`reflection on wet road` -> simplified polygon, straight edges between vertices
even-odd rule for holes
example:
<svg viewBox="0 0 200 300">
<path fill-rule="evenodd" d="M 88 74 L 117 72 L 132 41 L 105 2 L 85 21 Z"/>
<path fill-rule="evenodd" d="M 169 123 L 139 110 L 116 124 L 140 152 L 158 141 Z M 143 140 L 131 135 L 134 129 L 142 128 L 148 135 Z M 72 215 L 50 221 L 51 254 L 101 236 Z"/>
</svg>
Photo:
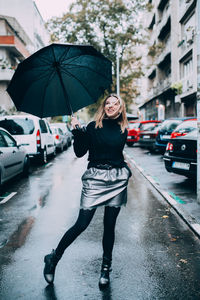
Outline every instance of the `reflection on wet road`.
<svg viewBox="0 0 200 300">
<path fill-rule="evenodd" d="M 0 215 L 1 222 L 5 232 L 1 229 L 0 234 L 2 241 L 7 239 L 0 250 L 0 299 L 7 300 L 16 299 L 63 300 L 69 299 L 80 300 L 94 300 L 99 299 L 108 300 L 179 299 L 199 299 L 200 263 L 200 245 L 199 241 L 188 228 L 140 174 L 137 170 L 133 170 L 133 176 L 130 181 L 128 193 L 128 204 L 120 213 L 116 228 L 116 242 L 113 254 L 113 268 L 110 287 L 104 291 L 100 291 L 98 287 L 98 281 L 101 264 L 102 250 L 103 208 L 98 209 L 89 227 L 66 251 L 57 268 L 54 285 L 48 287 L 43 278 L 43 256 L 55 247 L 67 228 L 75 222 L 79 208 L 79 201 L 81 190 L 81 175 L 87 166 L 86 158 L 79 159 L 75 158 L 71 148 L 54 159 L 51 165 L 37 170 L 17 189 L 17 195 L 3 206 Z"/>
</svg>

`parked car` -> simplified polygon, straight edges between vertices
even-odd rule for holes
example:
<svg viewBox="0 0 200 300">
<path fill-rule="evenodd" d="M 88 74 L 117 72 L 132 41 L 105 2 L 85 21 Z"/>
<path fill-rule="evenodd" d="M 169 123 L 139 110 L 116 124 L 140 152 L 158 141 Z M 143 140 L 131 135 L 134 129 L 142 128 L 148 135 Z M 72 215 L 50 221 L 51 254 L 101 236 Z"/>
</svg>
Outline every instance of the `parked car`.
<svg viewBox="0 0 200 300">
<path fill-rule="evenodd" d="M 197 171 L 197 128 L 193 128 L 190 132 L 185 135 L 182 135 L 175 138 L 170 139 L 169 143 L 167 145 L 166 151 L 163 158 L 164 159 L 165 167 L 168 172 L 171 172 L 193 178 L 194 177 L 196 177 Z"/>
<path fill-rule="evenodd" d="M 156 137 L 155 145 L 157 150 L 163 153 L 165 152 L 168 141 L 169 142 L 171 135 L 171 134 L 177 126 L 185 120 L 185 118 L 171 118 L 163 121 Z"/>
<path fill-rule="evenodd" d="M 31 115 L 11 115 L 7 116 L 0 116 L 0 126 L 7 130 L 16 140 L 20 144 L 24 146 L 30 158 L 35 157 L 39 159 L 41 163 L 46 163 L 49 155 L 55 155 L 56 146 L 55 145 L 54 138 L 51 131 L 48 123 L 46 119 L 41 119 L 35 116 Z"/>
<path fill-rule="evenodd" d="M 52 125 L 56 125 L 61 128 L 63 132 L 66 137 L 66 148 L 70 146 L 72 142 L 72 134 L 69 128 L 66 123 L 52 123 Z"/>
<path fill-rule="evenodd" d="M 139 138 L 139 131 L 140 121 L 129 121 L 127 131 L 128 129 L 128 132 L 126 144 L 129 146 L 133 146 L 134 143 L 138 142 Z"/>
<path fill-rule="evenodd" d="M 29 172 L 30 159 L 24 147 L 23 147 L 19 144 L 17 142 L 4 128 L 0 128 L 0 186 L 7 181 L 17 175 L 22 173 L 24 176 L 28 176 Z"/>
<path fill-rule="evenodd" d="M 197 129 L 197 120 L 195 117 L 194 119 L 190 119 L 186 120 L 176 127 L 176 129 L 171 133 L 171 137 L 169 138 L 175 138 L 179 136 L 183 136 L 189 133 L 195 129 L 196 127 Z"/>
<path fill-rule="evenodd" d="M 50 126 L 52 133 L 54 137 L 54 139 L 56 146 L 56 150 L 62 152 L 64 149 L 66 145 L 66 137 L 64 133 L 60 127 L 55 124 L 50 124 Z"/>
<path fill-rule="evenodd" d="M 151 151 L 155 151 L 156 147 L 155 145 L 156 137 L 160 128 L 161 124 L 159 123 L 151 123 L 151 126 L 146 130 L 140 132 L 140 136 L 139 143 L 140 147 L 142 147 L 146 148 Z"/>
<path fill-rule="evenodd" d="M 147 124 L 152 123 L 158 123 L 161 121 L 153 120 L 147 120 L 145 121 L 130 121 L 128 124 L 128 129 L 127 127 L 128 132 L 126 144 L 129 146 L 131 146 L 135 143 L 139 141 L 140 137 L 141 128 L 143 127 L 144 128 L 150 126 Z M 148 125 L 145 125 L 146 124 Z"/>
</svg>

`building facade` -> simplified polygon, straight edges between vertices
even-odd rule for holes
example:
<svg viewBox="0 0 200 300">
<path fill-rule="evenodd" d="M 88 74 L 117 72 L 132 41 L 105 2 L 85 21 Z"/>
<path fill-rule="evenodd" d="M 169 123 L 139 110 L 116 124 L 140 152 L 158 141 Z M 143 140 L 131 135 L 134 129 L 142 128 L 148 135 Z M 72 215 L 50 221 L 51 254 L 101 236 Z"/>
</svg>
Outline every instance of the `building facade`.
<svg viewBox="0 0 200 300">
<path fill-rule="evenodd" d="M 147 89 L 143 102 L 139 107 L 141 115 L 146 119 L 156 119 L 163 118 L 187 116 L 196 116 L 196 110 L 197 75 L 196 30 L 197 19 L 196 4 L 196 0 L 149 0 L 148 5 L 150 11 L 146 12 L 144 20 L 147 20 L 145 27 L 148 28 L 148 34 L 149 36 L 146 57 L 146 64 L 145 77 Z"/>
<path fill-rule="evenodd" d="M 45 27 L 45 24 L 33 0 L 0 0 L 0 13 L 1 11 L 0 20 L 0 114 L 12 109 L 13 104 L 9 96 L 6 91 L 6 89 L 19 62 L 20 62 L 36 51 L 45 46 L 49 43 L 50 37 Z"/>
</svg>

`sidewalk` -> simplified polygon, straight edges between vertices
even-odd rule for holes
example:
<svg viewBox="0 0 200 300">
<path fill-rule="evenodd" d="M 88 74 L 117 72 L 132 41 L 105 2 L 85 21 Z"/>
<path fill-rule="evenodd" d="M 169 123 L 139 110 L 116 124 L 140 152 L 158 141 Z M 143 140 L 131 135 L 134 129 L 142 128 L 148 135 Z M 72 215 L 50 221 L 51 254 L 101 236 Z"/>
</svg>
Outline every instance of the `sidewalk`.
<svg viewBox="0 0 200 300">
<path fill-rule="evenodd" d="M 140 172 L 151 184 L 161 195 L 174 209 L 183 220 L 198 237 L 200 238 L 200 205 L 199 203 L 198 205 L 193 196 L 192 201 L 186 202 L 174 193 L 170 192 L 168 192 L 166 188 L 163 184 L 161 185 L 158 183 L 154 175 L 154 174 L 149 175 L 149 172 L 143 169 L 138 162 L 135 161 L 129 150 L 125 148 L 124 154 L 127 161 L 132 169 L 137 168 Z"/>
</svg>

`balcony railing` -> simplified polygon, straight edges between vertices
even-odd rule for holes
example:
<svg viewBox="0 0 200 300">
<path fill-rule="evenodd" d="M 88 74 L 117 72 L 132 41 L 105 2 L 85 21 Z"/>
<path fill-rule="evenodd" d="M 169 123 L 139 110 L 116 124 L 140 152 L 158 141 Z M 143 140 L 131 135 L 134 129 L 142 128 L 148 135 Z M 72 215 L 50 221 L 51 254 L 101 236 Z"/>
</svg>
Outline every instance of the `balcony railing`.
<svg viewBox="0 0 200 300">
<path fill-rule="evenodd" d="M 168 20 L 168 19 L 170 16 L 171 11 L 170 6 L 169 6 L 167 10 L 165 10 L 161 20 L 157 23 L 157 26 L 159 33 L 162 29 L 166 24 Z"/>
<path fill-rule="evenodd" d="M 195 0 L 185 0 L 183 1 L 182 1 L 180 6 L 179 9 L 179 19 L 181 19 L 186 12 L 187 10 L 191 5 L 194 1 Z"/>
<path fill-rule="evenodd" d="M 0 35 L 0 47 L 2 47 L 13 52 L 15 56 L 17 56 L 21 61 L 31 55 L 30 54 L 23 43 L 15 36 L 4 36 Z"/>
<path fill-rule="evenodd" d="M 148 89 L 148 98 L 150 99 L 157 96 L 161 94 L 165 91 L 169 89 L 170 89 L 172 81 L 171 76 L 169 76 L 163 80 L 158 82 L 154 87 Z"/>
<path fill-rule="evenodd" d="M 158 56 L 157 61 L 157 62 L 159 65 L 170 52 L 171 54 L 171 38 L 168 38 L 167 42 L 165 43 L 163 48 L 161 52 Z"/>
</svg>

